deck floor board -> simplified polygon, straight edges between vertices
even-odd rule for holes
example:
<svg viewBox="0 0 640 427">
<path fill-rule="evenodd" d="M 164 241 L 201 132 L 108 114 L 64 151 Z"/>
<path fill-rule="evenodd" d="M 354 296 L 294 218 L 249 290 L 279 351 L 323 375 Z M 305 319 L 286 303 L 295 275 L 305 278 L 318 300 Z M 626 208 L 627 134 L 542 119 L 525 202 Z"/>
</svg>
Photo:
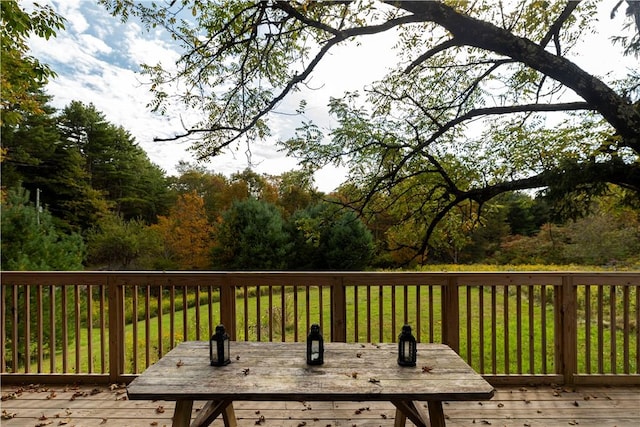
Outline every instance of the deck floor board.
<svg viewBox="0 0 640 427">
<path fill-rule="evenodd" d="M 499 387 L 491 401 L 445 402 L 444 410 L 449 427 L 507 426 L 523 426 L 640 427 L 640 387 L 590 387 L 564 388 L 539 386 L 535 387 Z M 118 426 L 127 427 L 170 426 L 175 403 L 159 401 L 128 401 L 123 386 L 26 386 L 2 385 L 0 408 L 2 415 L 1 425 L 6 427 L 63 426 L 89 427 Z M 394 407 L 385 402 L 234 402 L 240 427 L 274 426 L 291 427 L 384 427 L 393 425 Z M 194 409 L 202 408 L 205 402 L 195 402 Z M 219 427 L 223 424 L 217 419 L 212 426 Z"/>
</svg>

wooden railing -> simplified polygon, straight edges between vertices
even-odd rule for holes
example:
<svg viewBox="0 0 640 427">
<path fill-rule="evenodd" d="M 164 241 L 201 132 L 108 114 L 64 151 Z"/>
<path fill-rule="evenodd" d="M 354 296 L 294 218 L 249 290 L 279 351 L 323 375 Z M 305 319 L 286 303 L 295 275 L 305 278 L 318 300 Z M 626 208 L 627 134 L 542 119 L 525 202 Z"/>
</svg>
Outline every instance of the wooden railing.
<svg viewBox="0 0 640 427">
<path fill-rule="evenodd" d="M 2 382 L 127 382 L 183 340 L 207 340 L 217 323 L 223 323 L 234 340 L 269 341 L 304 341 L 310 324 L 319 322 L 326 340 L 356 342 L 394 342 L 403 324 L 410 323 L 419 341 L 446 343 L 466 359 L 469 364 L 494 384 L 519 384 L 548 383 L 640 384 L 640 272 L 571 273 L 567 272 L 451 273 L 391 272 L 2 272 L 0 307 Z"/>
</svg>

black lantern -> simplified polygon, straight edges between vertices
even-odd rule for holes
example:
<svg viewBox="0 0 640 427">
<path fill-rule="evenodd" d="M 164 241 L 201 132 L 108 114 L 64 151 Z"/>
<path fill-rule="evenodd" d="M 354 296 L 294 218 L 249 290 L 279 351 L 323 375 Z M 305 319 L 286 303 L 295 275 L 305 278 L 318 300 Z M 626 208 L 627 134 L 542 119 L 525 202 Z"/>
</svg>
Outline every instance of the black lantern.
<svg viewBox="0 0 640 427">
<path fill-rule="evenodd" d="M 402 327 L 402 331 L 398 338 L 398 364 L 401 366 L 416 366 L 417 355 L 416 338 L 412 334 L 410 325 L 405 325 Z"/>
<path fill-rule="evenodd" d="M 323 353 L 324 351 L 323 338 L 320 332 L 320 328 L 318 324 L 312 324 L 310 330 L 310 332 L 307 338 L 307 353 L 306 351 L 307 364 L 312 365 L 319 365 L 323 364 Z"/>
<path fill-rule="evenodd" d="M 213 366 L 222 366 L 230 363 L 230 344 L 229 335 L 227 334 L 223 325 L 217 325 L 215 331 L 210 340 L 210 364 Z"/>
</svg>

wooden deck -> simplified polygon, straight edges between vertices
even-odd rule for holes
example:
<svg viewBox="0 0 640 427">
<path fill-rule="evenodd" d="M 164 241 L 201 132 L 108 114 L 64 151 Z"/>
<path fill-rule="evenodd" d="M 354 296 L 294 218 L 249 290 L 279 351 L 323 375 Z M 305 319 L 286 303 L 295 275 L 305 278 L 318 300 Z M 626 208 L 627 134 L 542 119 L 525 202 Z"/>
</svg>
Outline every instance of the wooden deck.
<svg viewBox="0 0 640 427">
<path fill-rule="evenodd" d="M 445 403 L 444 410 L 448 426 L 559 426 L 636 427 L 640 425 L 640 387 L 585 387 L 569 388 L 541 386 L 512 388 L 500 387 L 491 401 Z M 170 426 L 174 403 L 157 401 L 128 401 L 125 386 L 14 386 L 2 385 L 1 425 L 6 427 L 63 426 L 129 426 L 133 427 Z M 260 426 L 313 427 L 342 426 L 392 426 L 395 409 L 390 403 L 372 402 L 353 403 L 349 402 L 240 402 L 235 406 L 240 427 Z M 222 422 L 217 419 L 213 426 L 221 426 Z M 195 408 L 203 407 L 197 402 Z"/>
</svg>

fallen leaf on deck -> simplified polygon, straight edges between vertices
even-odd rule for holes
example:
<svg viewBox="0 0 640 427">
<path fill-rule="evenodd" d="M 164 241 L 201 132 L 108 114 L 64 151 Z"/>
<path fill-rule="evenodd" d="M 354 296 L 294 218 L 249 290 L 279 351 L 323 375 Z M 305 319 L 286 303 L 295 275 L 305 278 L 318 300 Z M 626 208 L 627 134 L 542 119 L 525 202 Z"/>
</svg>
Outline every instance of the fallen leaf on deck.
<svg viewBox="0 0 640 427">
<path fill-rule="evenodd" d="M 159 413 L 164 413 L 165 411 L 164 407 L 162 406 L 158 406 L 155 410 L 155 412 L 161 414 Z"/>
<path fill-rule="evenodd" d="M 176 364 L 177 367 L 180 367 L 184 365 L 184 362 L 182 362 L 181 358 Z"/>
<path fill-rule="evenodd" d="M 107 418 L 102 418 L 102 422 L 101 420 L 100 424 L 106 424 L 107 420 Z"/>
<path fill-rule="evenodd" d="M 48 419 L 48 417 L 43 414 L 38 418 L 38 420 L 43 421 Z"/>
<path fill-rule="evenodd" d="M 2 413 L 0 417 L 3 420 L 8 420 L 13 418 L 17 416 L 17 413 L 11 413 L 5 410 L 2 410 Z"/>
<path fill-rule="evenodd" d="M 423 366 L 422 368 L 422 372 L 424 373 L 428 373 L 432 372 L 433 368 L 434 367 L 428 366 Z"/>
<path fill-rule="evenodd" d="M 380 383 L 380 380 L 375 378 L 370 378 L 368 381 L 372 383 L 376 384 Z"/>
<path fill-rule="evenodd" d="M 15 399 L 17 398 L 17 394 L 14 392 L 3 395 L 0 399 L 1 401 L 5 401 L 11 399 Z"/>
<path fill-rule="evenodd" d="M 46 398 L 48 399 L 52 399 L 56 397 L 57 395 L 56 393 L 52 391 Z"/>
</svg>

